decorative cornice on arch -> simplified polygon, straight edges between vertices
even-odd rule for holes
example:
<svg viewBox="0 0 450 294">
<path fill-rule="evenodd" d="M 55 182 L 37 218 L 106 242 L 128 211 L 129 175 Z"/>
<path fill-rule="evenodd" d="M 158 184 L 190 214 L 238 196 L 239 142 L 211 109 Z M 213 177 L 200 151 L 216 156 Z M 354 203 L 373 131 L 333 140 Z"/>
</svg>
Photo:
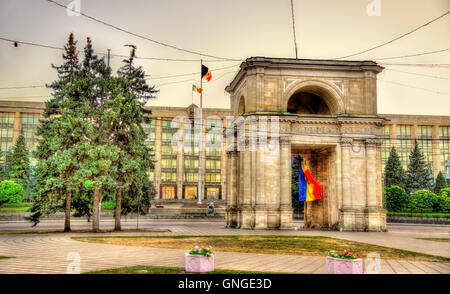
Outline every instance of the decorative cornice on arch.
<svg viewBox="0 0 450 294">
<path fill-rule="evenodd" d="M 345 107 L 342 96 L 337 86 L 332 83 L 321 80 L 313 79 L 309 79 L 307 80 L 301 80 L 294 82 L 288 86 L 288 88 L 283 92 L 281 110 L 287 113 L 287 107 L 289 99 L 295 94 L 304 90 L 314 90 L 325 91 L 327 95 L 318 95 L 323 99 L 330 109 L 332 115 L 341 114 L 345 112 Z M 311 92 L 314 93 L 314 91 Z"/>
</svg>

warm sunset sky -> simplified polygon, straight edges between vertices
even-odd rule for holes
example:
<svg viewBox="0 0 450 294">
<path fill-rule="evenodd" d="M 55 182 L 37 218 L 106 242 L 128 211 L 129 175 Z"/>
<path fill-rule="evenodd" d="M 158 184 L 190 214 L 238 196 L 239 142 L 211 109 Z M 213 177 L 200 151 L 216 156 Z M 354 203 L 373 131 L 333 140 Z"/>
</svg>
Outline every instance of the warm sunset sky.
<svg viewBox="0 0 450 294">
<path fill-rule="evenodd" d="M 243 59 L 252 56 L 283 57 L 295 57 L 293 47 L 290 0 L 85 0 L 81 0 L 81 12 L 142 35 L 176 46 L 216 56 Z M 334 58 L 360 51 L 381 44 L 415 28 L 450 10 L 450 0 L 381 0 L 381 16 L 367 16 L 366 9 L 371 0 L 294 0 L 297 36 L 301 58 Z M 0 0 L 0 37 L 60 47 L 64 45 L 70 32 L 74 32 L 81 50 L 87 36 L 92 38 L 95 51 L 104 52 L 111 48 L 113 54 L 128 54 L 125 44 L 134 44 L 138 46 L 137 56 L 149 57 L 197 59 L 201 57 L 160 46 L 94 22 L 82 16 L 68 16 L 65 10 L 45 0 Z M 399 66 L 386 66 L 386 70 L 378 77 L 378 111 L 382 113 L 450 115 L 450 67 L 442 68 Z M 0 88 L 7 87 L 42 85 L 56 79 L 56 74 L 50 64 L 61 64 L 61 51 L 24 45 L 15 48 L 11 43 L 0 40 Z M 430 25 L 400 40 L 376 50 L 351 58 L 356 60 L 380 58 L 420 53 L 450 48 L 450 14 Z M 199 79 L 198 75 L 149 80 L 160 89 L 158 97 L 151 105 L 188 106 L 192 98 L 191 89 L 193 81 L 167 84 L 192 79 Z M 204 86 L 204 107 L 229 108 L 229 97 L 223 90 L 236 73 L 237 67 L 213 71 L 213 81 Z M 196 72 L 200 70 L 200 62 L 177 62 L 138 60 L 139 64 L 154 78 Z M 26 96 L 49 95 L 49 91 L 44 88 L 0 90 L 0 100 L 42 101 L 42 99 Z M 387 60 L 392 63 L 431 63 L 450 64 L 450 51 L 418 57 Z M 240 62 L 205 62 L 210 69 L 234 66 Z M 113 70 L 117 70 L 122 58 L 116 57 L 112 59 Z M 71 0 L 56 0 L 67 6 Z M 194 103 L 198 103 L 198 96 L 194 94 Z M 426 77 L 412 74 L 423 74 L 434 77 Z"/>
</svg>

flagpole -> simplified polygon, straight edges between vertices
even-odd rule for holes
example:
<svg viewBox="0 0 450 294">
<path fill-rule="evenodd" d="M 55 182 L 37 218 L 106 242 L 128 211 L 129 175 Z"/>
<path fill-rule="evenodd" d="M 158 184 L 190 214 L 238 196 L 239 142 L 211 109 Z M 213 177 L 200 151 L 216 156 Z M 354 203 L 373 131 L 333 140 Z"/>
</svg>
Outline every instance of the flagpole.
<svg viewBox="0 0 450 294">
<path fill-rule="evenodd" d="M 202 146 L 203 141 L 202 122 L 202 96 L 203 92 L 202 81 L 203 77 L 202 76 L 202 70 L 203 66 L 202 59 L 201 60 L 200 81 L 200 90 L 201 88 L 200 97 L 200 117 L 199 121 L 200 131 L 199 137 L 200 135 L 199 142 L 199 160 L 198 165 L 199 169 L 198 174 L 198 199 L 197 204 L 201 204 L 202 202 Z"/>
</svg>

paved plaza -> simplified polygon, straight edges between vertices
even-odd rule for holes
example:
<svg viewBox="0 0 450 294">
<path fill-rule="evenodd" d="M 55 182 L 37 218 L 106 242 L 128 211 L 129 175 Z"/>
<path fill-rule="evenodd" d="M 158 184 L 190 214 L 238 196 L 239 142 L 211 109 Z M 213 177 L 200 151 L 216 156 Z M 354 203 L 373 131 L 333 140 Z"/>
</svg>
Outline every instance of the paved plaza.
<svg viewBox="0 0 450 294">
<path fill-rule="evenodd" d="M 152 228 L 167 229 L 171 232 L 149 232 L 135 233 L 129 232 L 94 234 L 87 233 L 53 234 L 16 234 L 0 235 L 0 255 L 13 257 L 14 258 L 0 260 L 0 273 L 66 273 L 70 261 L 66 257 L 73 252 L 81 256 L 81 272 L 137 265 L 184 267 L 184 250 L 125 246 L 89 243 L 72 240 L 73 236 L 140 235 L 276 235 L 317 236 L 332 237 L 436 255 L 450 257 L 450 247 L 449 243 L 420 240 L 416 238 L 449 238 L 450 226 L 393 224 L 388 225 L 389 231 L 384 233 L 347 232 L 302 230 L 272 231 L 237 230 L 224 228 L 224 221 L 186 220 L 156 220 L 144 219 L 139 222 L 139 228 Z M 325 257 L 260 254 L 221 252 L 215 252 L 215 264 L 217 269 L 262 271 L 296 273 L 325 273 Z M 401 261 L 391 260 L 381 260 L 381 273 L 450 273 L 450 263 Z M 0 222 L 0 231 L 9 230 L 29 229 L 29 222 Z M 62 228 L 62 221 L 43 221 L 36 229 L 49 229 Z M 89 223 L 75 219 L 72 228 L 89 228 Z M 123 221 L 123 228 L 136 228 L 136 219 Z M 103 228 L 111 228 L 113 224 L 112 220 L 103 220 Z M 303 223 L 294 223 L 295 226 L 301 227 Z"/>
</svg>

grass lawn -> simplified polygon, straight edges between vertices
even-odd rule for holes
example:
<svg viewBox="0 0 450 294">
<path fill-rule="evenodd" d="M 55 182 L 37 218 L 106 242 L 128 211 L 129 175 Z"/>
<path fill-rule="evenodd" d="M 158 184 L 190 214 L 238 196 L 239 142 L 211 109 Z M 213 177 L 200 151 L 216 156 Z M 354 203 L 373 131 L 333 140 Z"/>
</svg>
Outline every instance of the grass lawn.
<svg viewBox="0 0 450 294">
<path fill-rule="evenodd" d="M 174 267 L 167 267 L 145 266 L 134 266 L 132 267 L 126 267 L 103 270 L 88 272 L 83 274 L 186 274 L 184 268 Z M 226 270 L 216 270 L 208 274 L 280 274 L 278 273 L 266 272 L 248 271 Z"/>
<path fill-rule="evenodd" d="M 110 237 L 73 237 L 73 239 L 81 241 L 117 245 L 162 248 L 168 248 L 190 250 L 196 245 L 203 246 L 212 246 L 213 251 L 274 254 L 291 255 L 326 256 L 329 251 L 339 249 L 359 253 L 363 258 L 370 252 L 378 252 L 383 259 L 390 259 L 420 261 L 430 261 L 449 262 L 450 258 L 430 255 L 404 250 L 351 241 L 319 236 L 138 236 L 114 236 Z"/>
<path fill-rule="evenodd" d="M 450 238 L 418 238 L 418 239 L 431 241 L 442 242 L 450 242 Z"/>
<path fill-rule="evenodd" d="M 19 213 L 28 212 L 32 205 L 32 203 L 20 203 L 16 204 L 3 204 L 0 208 L 0 213 Z"/>
<path fill-rule="evenodd" d="M 63 229 L 29 229 L 27 230 L 8 230 L 0 231 L 0 235 L 17 234 L 41 234 L 62 233 L 92 233 L 92 229 L 73 229 L 69 232 L 64 232 Z M 157 233 L 164 232 L 170 232 L 170 230 L 168 229 L 138 229 L 140 230 L 132 229 L 122 229 L 121 233 L 122 232 L 159 232 Z M 101 233 L 107 233 L 116 232 L 112 229 L 107 229 L 109 230 L 101 230 L 100 234 Z"/>
</svg>

